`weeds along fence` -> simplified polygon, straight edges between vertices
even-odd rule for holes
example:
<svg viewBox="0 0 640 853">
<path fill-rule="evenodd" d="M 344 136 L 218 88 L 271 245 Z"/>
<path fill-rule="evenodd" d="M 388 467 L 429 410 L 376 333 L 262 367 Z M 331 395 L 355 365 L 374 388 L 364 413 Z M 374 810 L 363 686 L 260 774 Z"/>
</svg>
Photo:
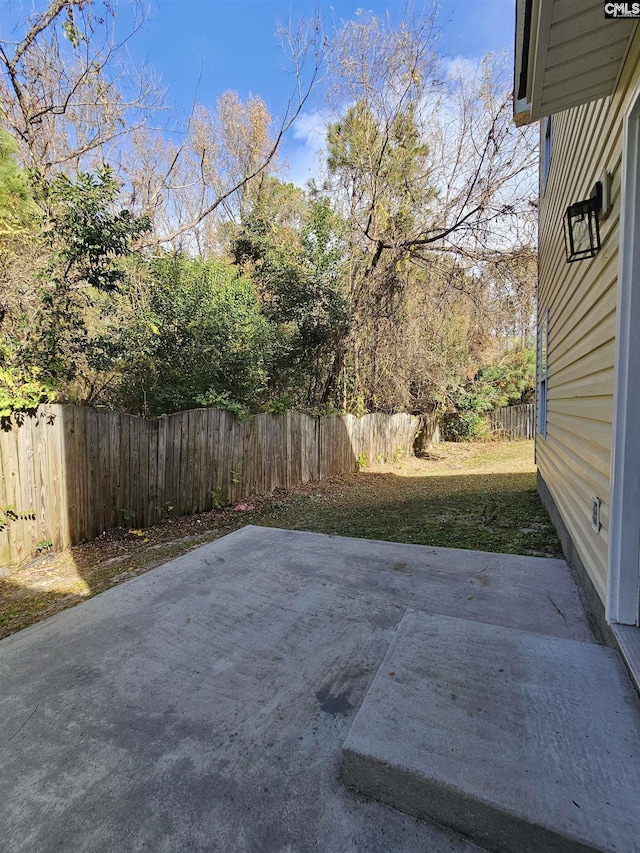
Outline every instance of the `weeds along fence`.
<svg viewBox="0 0 640 853">
<path fill-rule="evenodd" d="M 533 439 L 535 435 L 535 403 L 507 407 L 493 411 L 487 417 L 490 434 L 495 438 L 504 440 L 525 439 Z"/>
<path fill-rule="evenodd" d="M 231 413 L 213 409 L 194 410 L 153 419 L 82 407 L 52 405 L 40 408 L 35 416 L 11 420 L 0 432 L 0 566 L 16 565 L 45 548 L 60 550 L 116 526 L 143 527 L 169 517 L 205 511 L 223 503 L 356 470 L 360 464 L 411 453 L 421 421 L 407 414 L 329 417 L 315 418 L 291 411 L 284 415 L 262 414 L 241 422 Z M 435 424 L 425 420 L 421 431 L 435 429 Z"/>
</svg>

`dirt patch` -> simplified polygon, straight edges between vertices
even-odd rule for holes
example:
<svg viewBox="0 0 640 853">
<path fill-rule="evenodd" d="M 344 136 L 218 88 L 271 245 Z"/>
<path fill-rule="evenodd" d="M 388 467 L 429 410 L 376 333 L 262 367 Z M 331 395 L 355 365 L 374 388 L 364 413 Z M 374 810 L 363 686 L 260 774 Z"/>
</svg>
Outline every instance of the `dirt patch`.
<svg viewBox="0 0 640 853">
<path fill-rule="evenodd" d="M 16 569 L 0 573 L 0 638 L 135 576 L 249 523 L 253 524 L 392 541 L 554 557 L 561 556 L 559 541 L 536 492 L 532 442 L 504 443 L 442 444 L 423 459 L 409 458 L 370 465 L 358 473 L 263 496 L 249 496 L 245 504 L 256 508 L 239 512 L 229 508 L 171 520 L 144 530 L 115 529 L 92 541 L 75 546 L 60 554 L 46 554 Z"/>
</svg>

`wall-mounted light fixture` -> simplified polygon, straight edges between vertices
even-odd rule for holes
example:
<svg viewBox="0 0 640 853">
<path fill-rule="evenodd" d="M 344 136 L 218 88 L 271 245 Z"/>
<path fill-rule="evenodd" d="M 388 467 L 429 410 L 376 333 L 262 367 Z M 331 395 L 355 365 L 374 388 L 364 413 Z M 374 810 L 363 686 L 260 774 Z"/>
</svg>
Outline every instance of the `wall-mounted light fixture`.
<svg viewBox="0 0 640 853">
<path fill-rule="evenodd" d="M 598 214 L 602 208 L 602 183 L 598 181 L 593 190 L 591 197 L 583 201 L 576 202 L 567 208 L 564 219 L 564 224 L 566 255 L 567 263 L 594 257 L 601 247 Z"/>
</svg>

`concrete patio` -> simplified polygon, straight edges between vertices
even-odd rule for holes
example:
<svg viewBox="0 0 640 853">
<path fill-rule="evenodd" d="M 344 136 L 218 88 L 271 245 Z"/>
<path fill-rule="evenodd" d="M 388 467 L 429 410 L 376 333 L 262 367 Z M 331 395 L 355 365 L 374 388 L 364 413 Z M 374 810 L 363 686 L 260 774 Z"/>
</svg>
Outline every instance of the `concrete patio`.
<svg viewBox="0 0 640 853">
<path fill-rule="evenodd" d="M 621 672 L 616 654 L 595 645 L 576 588 L 563 561 L 360 540 L 248 526 L 0 642 L 0 822 L 3 851 L 260 851 L 473 851 L 473 843 L 347 789 L 341 780 L 344 742 L 353 747 L 359 730 L 349 731 L 360 708 L 364 716 L 380 688 L 381 664 L 397 645 L 392 644 L 407 610 L 503 629 L 574 642 L 569 646 L 610 656 L 616 675 L 605 683 L 626 710 L 627 732 L 640 720 L 637 699 Z M 363 775 L 374 765 L 379 778 L 379 756 L 372 755 Z M 415 727 L 407 726 L 407 737 L 422 737 Z M 483 757 L 481 745 L 469 758 Z M 403 658 L 396 666 L 416 666 Z"/>
</svg>

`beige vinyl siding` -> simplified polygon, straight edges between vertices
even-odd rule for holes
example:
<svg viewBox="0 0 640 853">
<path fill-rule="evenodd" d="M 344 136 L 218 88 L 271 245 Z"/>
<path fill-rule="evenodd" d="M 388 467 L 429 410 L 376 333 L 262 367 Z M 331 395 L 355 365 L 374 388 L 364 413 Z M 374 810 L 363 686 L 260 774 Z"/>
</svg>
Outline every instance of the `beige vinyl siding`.
<svg viewBox="0 0 640 853">
<path fill-rule="evenodd" d="M 606 590 L 614 379 L 619 227 L 620 222 L 623 118 L 640 79 L 640 32 L 632 46 L 615 95 L 555 115 L 551 158 L 547 182 L 540 199 L 540 252 L 539 301 L 540 317 L 549 308 L 547 404 L 547 437 L 537 436 L 536 455 L 540 472 L 549 489 L 587 572 L 604 603 Z M 612 175 L 610 213 L 600 220 L 602 249 L 594 259 L 566 264 L 562 218 L 569 204 L 587 198 L 605 170 Z M 591 526 L 592 497 L 600 497 L 602 528 L 598 534 Z"/>
</svg>

